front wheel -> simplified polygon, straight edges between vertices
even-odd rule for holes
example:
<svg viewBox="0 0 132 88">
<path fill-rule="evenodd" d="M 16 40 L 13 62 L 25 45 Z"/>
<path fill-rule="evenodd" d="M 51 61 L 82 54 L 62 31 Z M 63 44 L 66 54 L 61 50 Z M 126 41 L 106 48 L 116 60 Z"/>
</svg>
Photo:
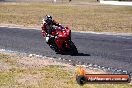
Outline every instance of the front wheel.
<svg viewBox="0 0 132 88">
<path fill-rule="evenodd" d="M 78 53 L 78 51 L 75 45 L 72 41 L 69 41 L 71 49 L 71 55 L 77 55 Z"/>
<path fill-rule="evenodd" d="M 59 52 L 58 48 L 56 44 L 53 44 L 49 45 L 51 49 L 57 53 L 59 53 Z"/>
</svg>

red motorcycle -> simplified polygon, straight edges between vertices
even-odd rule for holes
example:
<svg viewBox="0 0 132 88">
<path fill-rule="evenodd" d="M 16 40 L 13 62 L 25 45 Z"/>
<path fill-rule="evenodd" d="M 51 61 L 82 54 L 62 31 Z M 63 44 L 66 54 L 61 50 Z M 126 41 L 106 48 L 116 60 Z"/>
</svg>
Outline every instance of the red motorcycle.
<svg viewBox="0 0 132 88">
<path fill-rule="evenodd" d="M 78 53 L 78 51 L 75 45 L 71 40 L 71 30 L 67 27 L 66 27 L 63 29 L 62 29 L 59 27 L 54 27 L 54 29 L 56 30 L 52 31 L 52 35 L 55 39 L 54 38 L 55 41 L 53 43 L 49 44 L 50 48 L 56 52 L 59 53 L 64 54 L 77 55 Z"/>
</svg>

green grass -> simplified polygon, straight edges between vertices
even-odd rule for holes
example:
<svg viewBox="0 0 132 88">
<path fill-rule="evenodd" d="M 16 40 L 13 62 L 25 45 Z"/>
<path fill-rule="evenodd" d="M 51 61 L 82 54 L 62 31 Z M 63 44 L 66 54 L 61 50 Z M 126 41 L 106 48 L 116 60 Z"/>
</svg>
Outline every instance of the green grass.
<svg viewBox="0 0 132 88">
<path fill-rule="evenodd" d="M 128 32 L 132 33 L 132 9 L 131 7 L 123 6 L 115 6 L 97 5 L 78 5 L 74 6 L 70 5 L 54 5 L 50 4 L 30 3 L 21 3 L 13 4 L 7 3 L 9 4 L 0 3 L 0 23 L 11 24 L 15 24 L 27 26 L 40 26 L 42 18 L 47 14 L 49 14 L 53 16 L 53 18 L 62 24 L 66 25 L 64 26 L 69 26 L 72 30 L 81 31 L 86 31 L 105 32 Z"/>
<path fill-rule="evenodd" d="M 47 66 L 40 68 L 22 68 L 17 64 L 10 64 L 10 63 L 3 60 L 1 59 L 11 59 L 13 57 L 15 58 L 15 56 L 9 56 L 11 55 L 5 54 L 0 53 L 0 58 L 1 62 L 7 63 L 8 64 L 12 66 L 12 67 L 9 71 L 5 72 L 0 72 L 0 88 L 2 87 L 3 88 L 9 87 L 18 88 L 132 88 L 132 86 L 128 84 L 87 84 L 83 86 L 81 86 L 76 83 L 75 76 L 75 71 L 69 70 L 68 71 L 68 67 L 63 66 L 59 65 L 55 65 Z M 67 68 L 67 70 L 65 69 L 63 68 Z M 36 80 L 35 82 L 32 80 Z M 37 59 L 39 59 L 38 57 Z M 17 58 L 18 60 L 18 57 Z"/>
<path fill-rule="evenodd" d="M 0 72 L 0 86 L 9 85 L 13 84 L 14 82 L 14 78 L 12 77 L 14 77 L 11 72 Z"/>
</svg>

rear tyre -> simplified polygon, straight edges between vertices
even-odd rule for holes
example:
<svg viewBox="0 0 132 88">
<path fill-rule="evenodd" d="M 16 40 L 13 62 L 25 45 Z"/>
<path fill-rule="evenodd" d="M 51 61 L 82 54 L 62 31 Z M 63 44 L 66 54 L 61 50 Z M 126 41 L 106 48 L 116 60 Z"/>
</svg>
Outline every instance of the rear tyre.
<svg viewBox="0 0 132 88">
<path fill-rule="evenodd" d="M 78 53 L 78 51 L 75 45 L 72 41 L 70 41 L 71 53 L 71 55 L 77 55 Z"/>
</svg>

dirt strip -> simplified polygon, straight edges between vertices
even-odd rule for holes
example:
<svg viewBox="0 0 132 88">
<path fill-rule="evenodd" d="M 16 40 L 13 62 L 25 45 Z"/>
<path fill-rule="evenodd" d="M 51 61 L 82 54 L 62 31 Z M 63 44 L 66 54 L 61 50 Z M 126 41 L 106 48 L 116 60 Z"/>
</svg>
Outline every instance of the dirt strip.
<svg viewBox="0 0 132 88">
<path fill-rule="evenodd" d="M 30 55 L 17 53 L 9 52 L 0 52 L 0 54 L 3 54 L 8 56 L 11 57 L 11 60 L 15 61 L 15 62 L 19 68 L 23 68 L 26 69 L 30 68 L 33 69 L 38 68 L 42 68 L 46 66 L 54 65 L 63 66 L 70 70 L 74 71 L 75 72 L 78 67 L 82 65 L 79 65 L 73 66 L 72 63 L 71 63 L 67 61 L 60 60 L 59 58 L 55 58 L 43 56 L 34 54 L 28 54 Z M 89 74 L 98 74 L 103 73 L 101 74 L 107 73 L 99 69 L 90 68 L 90 69 L 84 67 L 86 66 L 83 66 L 87 71 Z M 10 69 L 11 67 L 8 63 L 4 62 L 0 62 L 0 71 L 4 71 L 5 69 L 5 71 Z"/>
</svg>

